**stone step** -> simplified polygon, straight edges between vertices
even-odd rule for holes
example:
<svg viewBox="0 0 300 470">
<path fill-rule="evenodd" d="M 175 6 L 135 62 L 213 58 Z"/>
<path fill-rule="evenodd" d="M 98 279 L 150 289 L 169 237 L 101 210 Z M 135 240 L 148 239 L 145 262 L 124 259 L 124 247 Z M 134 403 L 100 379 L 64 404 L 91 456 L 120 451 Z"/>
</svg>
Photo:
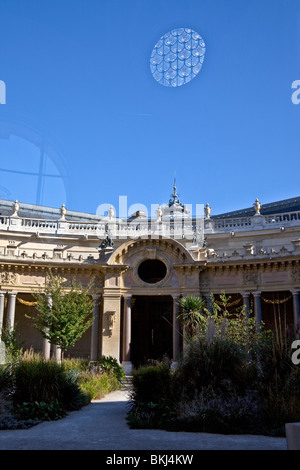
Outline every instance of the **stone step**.
<svg viewBox="0 0 300 470">
<path fill-rule="evenodd" d="M 121 384 L 122 382 L 122 389 L 126 389 L 127 390 L 132 388 L 132 376 L 127 376 L 122 380 Z"/>
</svg>

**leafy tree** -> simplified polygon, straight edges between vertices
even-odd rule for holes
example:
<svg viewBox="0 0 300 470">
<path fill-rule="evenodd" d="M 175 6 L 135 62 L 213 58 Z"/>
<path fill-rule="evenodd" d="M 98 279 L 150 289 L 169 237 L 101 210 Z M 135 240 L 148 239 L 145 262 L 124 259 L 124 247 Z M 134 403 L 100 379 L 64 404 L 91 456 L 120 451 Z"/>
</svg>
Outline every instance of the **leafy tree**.
<svg viewBox="0 0 300 470">
<path fill-rule="evenodd" d="M 262 328 L 257 329 L 256 320 L 251 310 L 247 311 L 246 306 L 238 307 L 233 308 L 237 301 L 231 301 L 231 296 L 227 296 L 223 291 L 220 295 L 220 300 L 219 304 L 211 294 L 212 313 L 209 316 L 214 322 L 216 329 L 216 333 L 222 335 L 234 343 L 245 348 L 246 351 L 250 352 L 253 348 L 258 346 L 261 342 L 269 337 L 270 331 L 263 329 L 264 323 L 261 324 Z M 229 311 L 231 307 L 232 312 Z"/>
<path fill-rule="evenodd" d="M 16 329 L 11 330 L 7 326 L 2 333 L 1 339 L 5 346 L 5 356 L 6 362 L 10 362 L 18 359 L 22 354 L 23 346 L 24 346 L 24 342 L 20 342 L 17 337 Z"/>
<path fill-rule="evenodd" d="M 37 302 L 36 308 L 38 314 L 33 318 L 35 322 L 34 326 L 51 344 L 59 347 L 63 352 L 74 345 L 82 336 L 85 331 L 90 327 L 93 322 L 92 314 L 93 308 L 93 300 L 91 296 L 92 282 L 85 288 L 73 278 L 70 288 L 67 291 L 64 287 L 64 279 L 59 276 L 53 275 L 50 270 L 43 292 L 38 292 L 32 293 Z"/>
</svg>

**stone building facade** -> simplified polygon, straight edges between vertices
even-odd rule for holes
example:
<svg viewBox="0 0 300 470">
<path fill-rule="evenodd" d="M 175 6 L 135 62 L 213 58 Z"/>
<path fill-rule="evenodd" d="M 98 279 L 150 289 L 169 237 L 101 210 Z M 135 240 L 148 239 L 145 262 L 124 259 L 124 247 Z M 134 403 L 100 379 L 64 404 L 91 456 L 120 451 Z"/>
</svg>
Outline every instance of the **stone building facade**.
<svg viewBox="0 0 300 470">
<path fill-rule="evenodd" d="M 27 347 L 43 353 L 48 357 L 54 352 L 35 329 L 27 314 L 34 315 L 34 299 L 31 293 L 39 287 L 43 287 L 48 269 L 70 281 L 74 277 L 87 285 L 93 276 L 95 283 L 93 325 L 67 354 L 97 360 L 102 354 L 116 357 L 127 371 L 148 359 L 157 359 L 166 354 L 175 361 L 182 347 L 182 337 L 176 317 L 179 297 L 187 295 L 201 295 L 209 299 L 211 292 L 217 297 L 222 291 L 231 296 L 233 304 L 250 308 L 257 320 L 271 326 L 274 314 L 285 315 L 290 330 L 296 327 L 300 314 L 300 197 L 263 205 L 257 200 L 249 209 L 213 216 L 208 204 L 204 207 L 203 216 L 192 216 L 179 199 L 175 185 L 169 203 L 157 209 L 155 217 L 149 217 L 140 210 L 126 219 L 116 218 L 112 207 L 104 217 L 70 211 L 65 208 L 55 209 L 8 201 L 0 200 L 0 328 L 14 328 Z"/>
</svg>

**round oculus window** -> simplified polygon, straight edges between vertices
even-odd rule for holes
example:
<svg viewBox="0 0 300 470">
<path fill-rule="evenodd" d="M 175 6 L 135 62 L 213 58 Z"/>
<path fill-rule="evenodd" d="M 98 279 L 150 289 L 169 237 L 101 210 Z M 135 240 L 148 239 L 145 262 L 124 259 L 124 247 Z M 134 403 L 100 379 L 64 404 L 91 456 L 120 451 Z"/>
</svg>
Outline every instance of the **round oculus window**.
<svg viewBox="0 0 300 470">
<path fill-rule="evenodd" d="M 157 259 L 152 260 L 148 259 L 148 260 L 143 261 L 140 265 L 138 269 L 138 274 L 141 280 L 145 282 L 150 284 L 154 284 L 164 279 L 167 273 L 167 269 L 165 264 L 161 261 Z"/>
</svg>

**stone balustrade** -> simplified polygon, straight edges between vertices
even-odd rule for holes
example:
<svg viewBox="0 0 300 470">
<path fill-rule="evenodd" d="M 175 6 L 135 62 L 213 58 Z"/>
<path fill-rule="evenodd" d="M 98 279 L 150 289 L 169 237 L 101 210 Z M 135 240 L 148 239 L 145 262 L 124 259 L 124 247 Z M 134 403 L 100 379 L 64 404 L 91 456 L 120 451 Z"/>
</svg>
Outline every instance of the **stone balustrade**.
<svg viewBox="0 0 300 470">
<path fill-rule="evenodd" d="M 0 217 L 0 230 L 26 233 L 47 234 L 62 234 L 66 235 L 91 236 L 102 238 L 109 233 L 111 237 L 116 239 L 135 238 L 152 235 L 160 235 L 164 237 L 171 237 L 177 239 L 191 239 L 193 236 L 195 225 L 206 233 L 223 233 L 237 231 L 247 231 L 300 226 L 300 211 L 287 213 L 270 215 L 255 215 L 251 217 L 229 218 L 224 218 L 194 219 L 186 217 L 182 220 L 168 220 L 162 221 L 147 219 L 130 221 L 125 219 L 110 219 L 103 217 L 103 219 L 96 222 L 69 221 L 65 219 L 52 220 L 46 219 L 23 218 L 16 216 L 4 216 Z"/>
</svg>

